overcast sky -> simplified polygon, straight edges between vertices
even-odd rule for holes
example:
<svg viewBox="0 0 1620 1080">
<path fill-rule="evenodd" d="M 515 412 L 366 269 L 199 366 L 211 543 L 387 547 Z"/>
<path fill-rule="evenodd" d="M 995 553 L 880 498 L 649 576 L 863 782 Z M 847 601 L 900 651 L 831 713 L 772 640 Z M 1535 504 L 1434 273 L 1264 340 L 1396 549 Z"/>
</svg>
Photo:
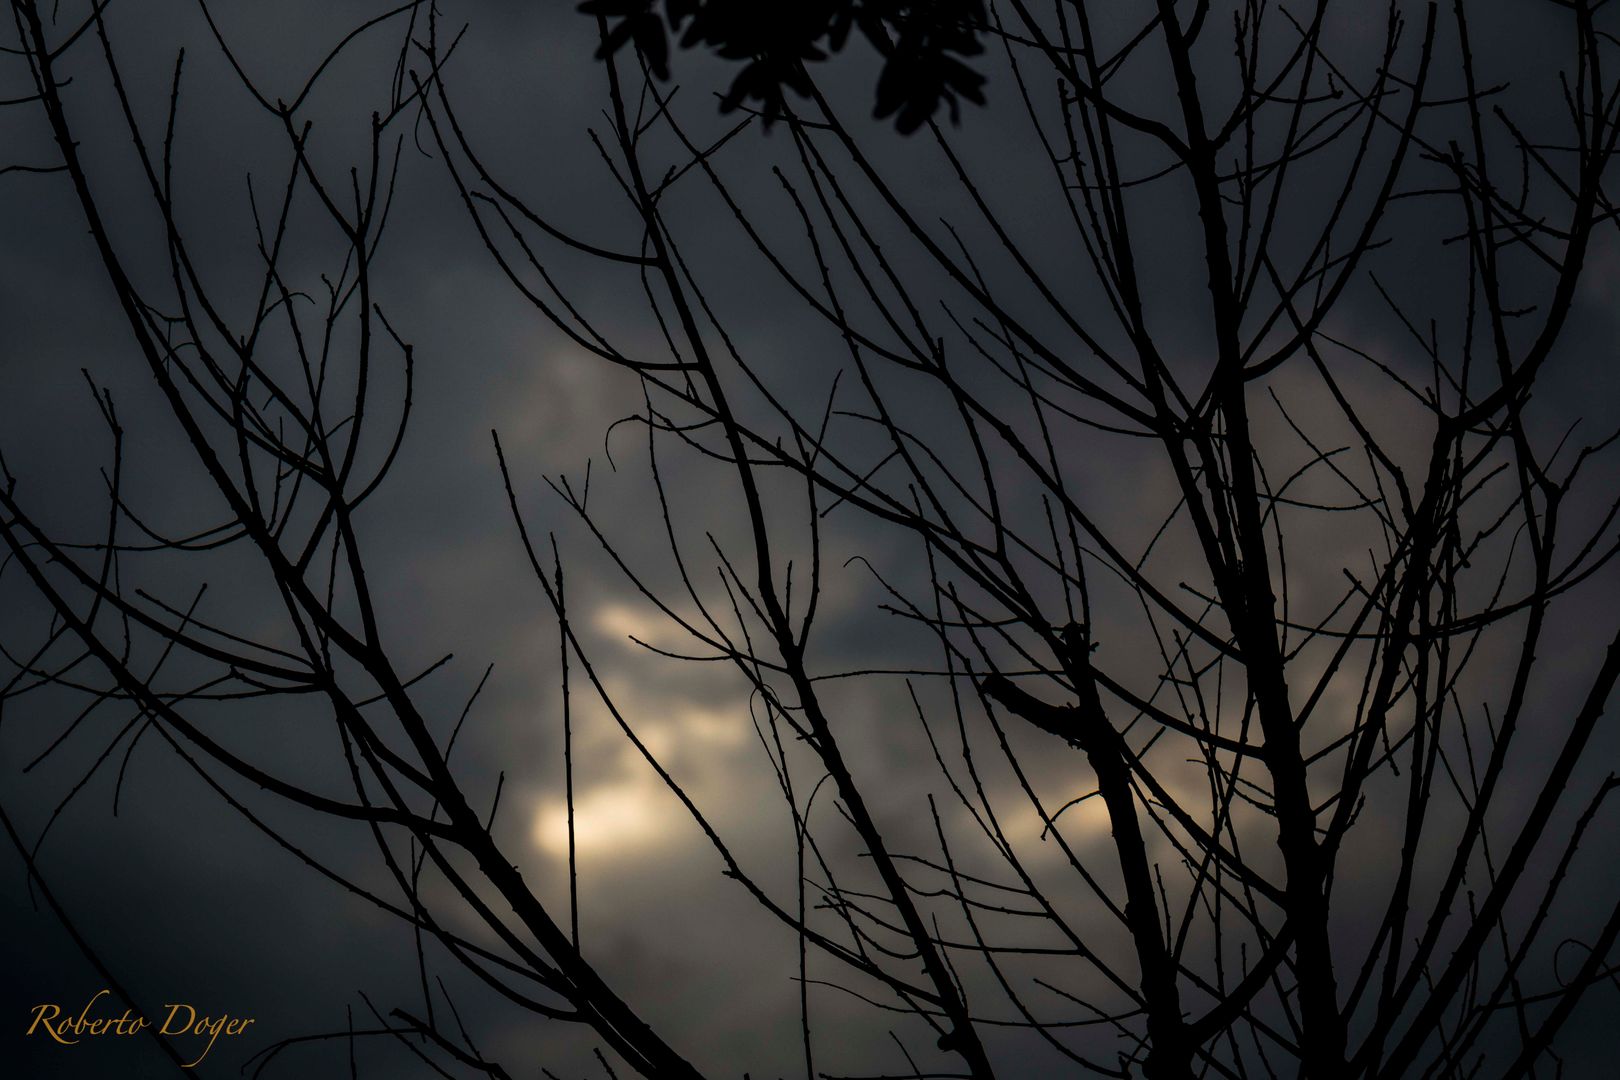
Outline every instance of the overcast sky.
<svg viewBox="0 0 1620 1080">
<path fill-rule="evenodd" d="M 692 644 L 635 593 L 545 479 L 591 475 L 590 510 L 649 581 L 673 585 L 640 427 L 611 425 L 644 407 L 638 383 L 573 346 L 514 290 L 480 242 L 422 125 L 404 125 L 397 194 L 376 266 L 379 303 L 416 352 L 415 415 L 400 457 L 362 522 L 389 650 L 403 672 L 455 658 L 419 687 L 419 702 L 441 738 L 491 665 L 455 758 L 473 805 L 487 807 L 504 772 L 497 834 L 545 903 L 566 911 L 557 626 L 507 509 L 489 432 L 499 432 L 532 535 L 555 533 L 569 564 L 570 612 L 618 704 L 742 859 L 780 896 L 792 896 L 792 827 L 750 717 L 749 688 L 728 670 L 651 655 L 631 638 L 682 653 Z M 40 865 L 59 900 L 149 1016 L 175 1000 L 256 1020 L 252 1036 L 220 1041 L 197 1073 L 223 1077 L 276 1038 L 375 1025 L 365 1005 L 421 1007 L 409 929 L 316 876 L 241 819 L 150 731 L 132 751 L 113 814 L 127 712 L 98 711 L 37 768 L 24 770 L 75 718 L 83 699 L 48 689 L 8 702 L 0 719 L 0 802 L 28 842 L 112 743 L 43 846 Z M 589 694 L 574 695 L 584 953 L 689 1058 L 717 1075 L 785 1076 L 800 1068 L 795 940 L 733 884 L 700 831 Z M 80 368 L 114 394 L 127 435 L 126 498 L 163 531 L 207 529 L 220 515 L 140 362 L 68 184 L 60 174 L 0 174 L 0 446 L 21 502 L 60 536 L 92 537 L 103 521 L 110 441 Z M 591 24 L 565 4 L 474 0 L 442 4 L 444 26 L 468 29 L 446 73 L 471 139 L 532 204 L 590 243 L 633 249 L 635 226 L 586 131 L 604 128 L 605 81 Z M 187 49 L 174 172 L 181 225 L 235 318 L 250 309 L 254 267 L 249 181 L 262 209 L 285 181 L 285 142 L 235 78 L 190 1 L 112 4 L 108 19 L 143 130 L 161 136 L 177 51 Z M 772 272 L 697 175 L 665 207 L 738 348 L 804 416 L 817 416 L 845 359 L 841 345 Z M 0 1059 L 29 1077 L 153 1076 L 173 1071 L 145 1040 L 64 1048 L 16 1036 L 32 1006 L 54 1001 L 75 1012 L 103 983 L 44 904 L 33 901 L 16 851 L 0 843 Z M 927 584 L 916 541 L 846 511 L 825 519 L 828 577 L 812 659 L 820 672 L 937 665 L 929 638 L 883 612 L 872 566 L 913 590 Z M 956 143 L 997 212 L 1083 312 L 1103 298 L 1070 234 L 1057 232 L 1049 163 L 1028 133 L 1006 74 L 989 61 L 991 105 L 966 111 Z M 924 796 L 947 799 L 900 678 L 827 683 L 848 754 L 903 848 L 933 849 Z M 69 53 L 66 101 L 115 238 L 155 293 L 167 272 L 157 227 L 92 36 Z M 1587 441 L 1616 423 L 1620 245 L 1603 235 L 1534 420 L 1547 433 L 1583 416 Z M 381 4 L 219 4 L 220 25 L 252 78 L 271 96 L 292 97 L 341 34 Z M 1139 240 L 1156 267 L 1148 305 L 1170 362 L 1194 371 L 1208 354 L 1190 202 L 1174 187 L 1138 198 Z M 1176 501 L 1171 475 L 1140 442 L 1099 433 L 1064 443 L 1072 479 L 1127 551 L 1143 551 Z M 366 116 L 385 105 L 401 32 L 388 25 L 362 40 L 325 74 L 308 106 L 312 159 L 334 175 L 362 156 Z M 1553 14 L 1508 15 L 1481 4 L 1479 55 L 1526 122 L 1554 129 L 1562 51 Z M 255 759 L 342 791 L 345 775 L 329 713 L 289 697 L 208 715 Z M 596 1076 L 589 1039 L 498 1005 L 441 962 L 479 1047 L 520 1075 Z M 1616 577 L 1606 572 L 1555 609 L 1535 716 L 1557 731 L 1611 633 Z M 273 633 L 274 595 L 230 553 L 139 562 L 129 580 L 184 601 L 206 579 L 210 616 L 245 633 Z M 921 1026 L 826 988 L 814 996 L 820 1067 L 832 1072 L 904 1072 L 891 1027 L 926 1052 Z M 862 120 L 856 125 L 923 221 L 959 220 L 970 243 L 989 241 L 937 151 Z M 660 348 L 633 273 L 560 253 L 553 265 L 574 300 L 633 350 Z M 741 540 L 736 500 L 722 471 L 691 454 L 660 462 L 690 550 Z M 748 131 L 718 161 L 746 206 L 802 258 L 793 209 L 768 170 L 794 159 L 787 133 Z M 387 887 L 370 835 L 244 790 L 268 820 L 359 880 Z M 1298 605 L 1319 615 L 1377 533 L 1301 522 Z M 1368 365 L 1344 375 L 1400 460 L 1420 466 L 1428 444 L 1420 413 Z M 1421 371 L 1420 360 L 1372 288 L 1345 299 L 1329 329 L 1353 329 L 1397 371 Z M 1150 686 L 1160 666 L 1122 589 L 1097 631 L 1117 670 Z M 47 632 L 45 609 L 12 567 L 0 575 L 0 640 L 14 656 Z M 1596 992 L 1562 1039 L 1572 1078 L 1595 1074 L 1616 1002 L 1612 988 Z M 1347 942 L 1357 941 L 1360 867 L 1373 881 L 1395 820 L 1373 809 L 1339 886 Z M 705 134 L 725 130 L 711 97 L 730 72 L 695 55 L 677 57 L 682 119 Z M 0 108 L 1 164 L 50 165 L 55 153 L 36 106 Z M 1335 439 L 1330 404 L 1310 378 L 1284 371 L 1271 385 L 1313 432 Z M 312 291 L 333 267 L 338 238 L 311 225 L 288 256 L 291 275 Z M 1329 38 L 1365 67 L 1381 42 L 1383 18 L 1346 10 Z M 873 68 L 859 55 L 830 68 L 827 85 L 852 116 L 867 111 Z M 343 1049 L 295 1047 L 266 1074 L 343 1075 Z M 1007 823 L 1038 871 L 1057 872 L 1062 858 L 1027 811 Z M 1105 817 L 1083 805 L 1066 821 L 1083 856 L 1112 857 Z M 1375 268 L 1392 291 L 1425 303 L 1427 265 L 1393 257 Z M 1256 423 L 1280 470 L 1307 454 L 1277 411 Z M 362 1076 L 432 1075 L 399 1050 L 367 1046 Z M 1038 1040 L 997 1032 L 987 1037 L 1035 1076 L 1051 1062 Z M 1192 546 L 1171 536 L 1153 557 L 1168 583 L 1195 577 Z M 1060 791 L 1078 766 L 1033 742 L 1031 775 Z M 1612 885 L 1588 876 L 1576 888 L 1572 920 L 1613 904 Z M 951 419 L 923 397 L 906 400 L 922 432 L 949 444 Z M 1416 204 L 1400 203 L 1389 232 L 1448 231 Z M 0 100 L 31 92 L 25 65 L 0 54 Z M 924 258 L 901 249 L 896 265 L 923 292 L 939 284 Z M 1601 462 L 1579 515 L 1607 505 L 1616 473 Z M 378 373 L 379 400 L 398 404 L 398 366 Z M 1606 730 L 1592 754 L 1599 776 L 1620 742 Z M 1330 199 L 1329 165 L 1299 181 Z M 1169 100 L 1149 82 L 1135 91 L 1146 108 Z M 1607 835 L 1593 840 L 1594 861 L 1619 851 Z M 75 25 L 80 5 L 63 3 L 59 26 Z M 959 806 L 946 809 L 950 828 L 969 829 Z M 923 691 L 933 709 L 950 700 L 938 686 Z M 1333 690 L 1354 708 L 1355 682 Z M 800 542 L 782 514 L 783 546 Z"/>
</svg>

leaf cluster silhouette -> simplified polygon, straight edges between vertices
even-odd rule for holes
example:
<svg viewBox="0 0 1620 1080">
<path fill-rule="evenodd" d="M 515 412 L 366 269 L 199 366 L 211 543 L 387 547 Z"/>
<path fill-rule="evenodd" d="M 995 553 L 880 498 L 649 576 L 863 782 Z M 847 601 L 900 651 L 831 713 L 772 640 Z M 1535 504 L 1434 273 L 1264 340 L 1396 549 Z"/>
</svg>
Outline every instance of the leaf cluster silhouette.
<svg viewBox="0 0 1620 1080">
<path fill-rule="evenodd" d="M 721 103 L 725 112 L 753 102 L 769 123 L 783 116 L 789 91 L 805 98 L 812 92 L 807 69 L 844 49 L 854 30 L 882 57 L 873 110 L 878 118 L 892 117 L 899 132 L 913 133 L 945 107 L 955 119 L 961 101 L 984 103 L 984 78 L 967 61 L 982 52 L 985 12 L 982 0 L 811 0 L 801 3 L 771 4 L 737 0 L 586 0 L 579 9 L 610 24 L 599 54 L 604 57 L 632 43 L 658 79 L 671 78 L 670 33 L 678 33 L 680 48 L 706 47 L 725 60 L 741 65 Z"/>
</svg>

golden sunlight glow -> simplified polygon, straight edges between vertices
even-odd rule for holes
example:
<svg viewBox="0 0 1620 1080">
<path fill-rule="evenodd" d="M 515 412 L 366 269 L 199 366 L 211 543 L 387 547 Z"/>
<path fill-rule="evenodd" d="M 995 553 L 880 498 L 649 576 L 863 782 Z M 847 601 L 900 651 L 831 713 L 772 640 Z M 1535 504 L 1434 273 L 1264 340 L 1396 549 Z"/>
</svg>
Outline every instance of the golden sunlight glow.
<svg viewBox="0 0 1620 1080">
<path fill-rule="evenodd" d="M 680 821 L 679 809 L 667 795 L 660 797 L 661 785 L 656 776 L 649 775 L 645 780 L 636 777 L 594 787 L 577 795 L 575 807 L 575 837 L 580 853 L 619 854 L 644 848 L 667 838 Z M 557 858 L 566 858 L 568 850 L 567 814 L 564 799 L 546 799 L 537 810 L 533 832 L 534 843 L 545 853 Z"/>
<path fill-rule="evenodd" d="M 671 624 L 667 617 L 655 609 L 649 609 L 618 603 L 604 603 L 592 613 L 590 621 L 594 629 L 605 636 L 618 639 L 629 645 L 624 639 L 633 638 L 639 641 L 650 643 L 662 632 L 667 633 Z"/>
<path fill-rule="evenodd" d="M 601 702 L 587 697 L 575 700 L 575 838 L 579 853 L 595 858 L 637 856 L 658 845 L 699 838 L 690 817 Z M 679 781 L 688 795 L 711 812 L 725 812 L 734 783 L 737 755 L 745 753 L 755 737 L 745 701 L 721 704 L 694 700 L 659 675 L 660 658 L 655 659 L 639 678 L 610 677 L 605 680 L 606 693 L 649 753 Z M 640 652 L 627 638 L 647 639 L 670 625 L 663 615 L 613 603 L 596 608 L 589 620 L 596 630 Z M 533 843 L 548 856 L 566 858 L 568 850 L 567 804 L 560 790 L 551 789 L 536 802 L 531 825 Z"/>
</svg>

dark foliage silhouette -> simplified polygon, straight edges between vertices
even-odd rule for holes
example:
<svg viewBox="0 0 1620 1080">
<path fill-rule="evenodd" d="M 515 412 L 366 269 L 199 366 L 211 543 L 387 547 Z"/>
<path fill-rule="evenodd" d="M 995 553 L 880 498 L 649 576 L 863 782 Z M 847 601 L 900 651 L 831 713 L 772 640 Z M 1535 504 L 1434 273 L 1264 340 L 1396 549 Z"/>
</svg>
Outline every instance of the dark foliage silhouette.
<svg viewBox="0 0 1620 1080">
<path fill-rule="evenodd" d="M 960 99 L 983 104 L 983 78 L 967 60 L 981 52 L 985 13 L 981 0 L 950 0 L 922 3 L 897 0 L 822 0 L 789 5 L 767 5 L 736 0 L 596 0 L 587 0 L 579 10 L 604 18 L 610 26 L 599 52 L 604 57 L 632 43 L 659 79 L 670 78 L 668 29 L 678 33 L 681 48 L 704 47 L 742 66 L 721 102 L 727 112 L 746 102 L 758 102 L 767 123 L 780 117 L 787 106 L 786 90 L 806 98 L 813 92 L 807 68 L 842 50 L 855 30 L 883 59 L 876 89 L 875 114 L 881 119 L 892 115 L 900 132 L 910 134 L 935 115 L 942 103 L 957 117 Z"/>
</svg>

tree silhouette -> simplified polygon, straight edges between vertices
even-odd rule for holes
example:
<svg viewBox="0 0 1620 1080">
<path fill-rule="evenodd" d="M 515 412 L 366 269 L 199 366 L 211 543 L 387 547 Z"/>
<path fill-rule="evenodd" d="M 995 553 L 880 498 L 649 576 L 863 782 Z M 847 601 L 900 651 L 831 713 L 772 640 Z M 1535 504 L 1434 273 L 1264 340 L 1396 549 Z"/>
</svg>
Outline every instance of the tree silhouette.
<svg viewBox="0 0 1620 1080">
<path fill-rule="evenodd" d="M 112 445 L 106 534 L 70 542 L 43 525 L 8 472 L 0 502 L 9 565 L 54 613 L 42 646 L 14 649 L 6 701 L 41 683 L 78 692 L 159 736 L 241 813 L 317 870 L 414 928 L 424 1004 L 396 1007 L 364 1034 L 399 1038 L 451 1075 L 508 1076 L 427 988 L 433 967 L 457 968 L 541 1023 L 576 1024 L 642 1076 L 700 1075 L 704 1048 L 647 1020 L 644 1003 L 680 988 L 610 985 L 580 940 L 571 708 L 594 700 L 704 833 L 725 876 L 796 940 L 803 1073 L 828 1076 L 841 1039 L 822 1002 L 852 996 L 893 1027 L 906 1076 L 1025 1075 L 1035 1059 L 1087 1076 L 1549 1076 L 1576 1004 L 1611 980 L 1620 906 L 1588 842 L 1612 795 L 1602 715 L 1620 672 L 1620 639 L 1602 602 L 1616 548 L 1612 436 L 1579 433 L 1558 372 L 1594 369 L 1576 328 L 1613 209 L 1605 188 L 1620 129 L 1612 30 L 1600 5 L 1548 5 L 1562 49 L 1505 81 L 1518 12 L 1391 5 L 1369 39 L 1366 10 L 1168 3 L 1129 17 L 1088 4 L 810 4 L 769 16 L 751 5 L 594 3 L 607 96 L 597 148 L 619 217 L 573 222 L 502 170 L 501 122 L 463 110 L 454 34 L 420 2 L 378 16 L 337 45 L 398 33 L 389 98 L 351 175 L 311 154 L 305 107 L 328 65 L 287 97 L 259 88 L 216 29 L 216 44 L 286 142 L 286 187 L 257 227 L 255 303 L 233 322 L 193 253 L 171 178 L 181 65 L 176 63 L 163 142 L 145 138 L 100 7 L 61 27 L 34 0 L 12 0 L 21 51 L 50 131 L 135 345 L 223 517 L 190 536 L 159 535 L 122 496 L 124 433 L 110 395 L 96 392 Z M 450 758 L 462 722 L 425 713 L 415 672 L 392 653 L 362 522 L 405 437 L 415 353 L 377 289 L 393 181 L 411 135 L 518 296 L 582 352 L 640 387 L 645 521 L 625 530 L 581 477 L 547 479 L 496 440 L 493 453 L 536 592 L 560 633 L 568 815 L 567 912 L 545 901 L 493 824 L 500 791 L 475 793 Z M 682 644 L 646 649 L 742 688 L 791 841 L 759 865 L 658 752 L 573 616 L 583 586 L 538 524 L 561 509 Z M 161 224 L 167 273 L 142 280 L 86 164 L 61 65 L 97 40 Z M 272 770 L 196 717 L 264 699 L 323 707 L 350 787 L 340 795 Z M 162 598 L 126 584 L 128 561 L 243 549 L 271 586 L 253 620 L 206 621 L 196 598 Z M 236 793 L 242 783 L 369 832 L 392 882 L 387 892 L 344 878 Z M 665 24 L 743 66 L 721 103 L 741 117 L 681 103 L 671 83 Z M 876 107 L 913 140 L 849 119 L 829 62 L 854 27 L 884 56 Z M 995 138 L 941 126 L 937 105 L 980 96 L 966 57 L 983 41 L 997 62 Z M 284 246 L 309 220 L 343 238 L 318 304 L 293 279 Z M 848 664 L 849 605 L 882 613 L 883 637 Z M 742 255 L 715 256 L 712 218 L 689 217 L 699 194 L 719 207 Z M 379 431 L 380 365 L 393 362 L 404 390 Z M 1568 618 L 1606 646 L 1563 657 Z M 756 277 L 785 305 L 761 330 Z M 885 761 L 868 757 L 873 732 L 907 747 Z M 1011 139 L 1039 170 L 1000 166 Z"/>
<path fill-rule="evenodd" d="M 894 115 L 897 128 L 905 134 L 915 131 L 944 105 L 957 117 L 959 97 L 982 105 L 983 78 L 964 59 L 980 53 L 985 14 L 981 0 L 945 0 L 928 4 L 894 0 L 820 0 L 777 9 L 737 0 L 671 0 L 663 4 L 664 19 L 658 17 L 655 0 L 587 0 L 579 10 L 602 18 L 607 29 L 598 55 L 605 57 L 631 44 L 661 81 L 670 78 L 668 29 L 681 31 L 680 45 L 689 49 L 700 44 L 742 66 L 722 100 L 722 108 L 729 112 L 745 101 L 759 101 L 768 124 L 787 109 L 786 90 L 807 97 L 814 91 L 806 67 L 844 49 L 854 29 L 884 59 L 877 83 L 875 113 L 880 119 Z"/>
</svg>

